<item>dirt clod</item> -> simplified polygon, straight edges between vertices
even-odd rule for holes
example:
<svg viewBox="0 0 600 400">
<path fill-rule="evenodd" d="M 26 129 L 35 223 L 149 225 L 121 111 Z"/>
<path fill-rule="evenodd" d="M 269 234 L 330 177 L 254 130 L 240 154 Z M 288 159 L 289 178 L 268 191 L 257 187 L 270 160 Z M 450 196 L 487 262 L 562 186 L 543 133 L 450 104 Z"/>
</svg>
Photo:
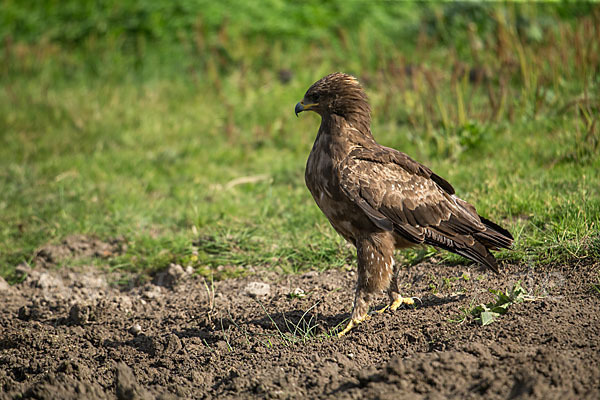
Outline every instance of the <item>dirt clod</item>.
<svg viewBox="0 0 600 400">
<path fill-rule="evenodd" d="M 252 297 L 261 297 L 269 295 L 271 290 L 269 283 L 259 282 L 249 282 L 244 289 L 244 293 Z"/>
<path fill-rule="evenodd" d="M 169 288 L 175 287 L 178 283 L 186 274 L 186 272 L 182 266 L 178 264 L 171 263 L 167 269 L 157 274 L 156 275 L 153 281 L 154 285 L 163 286 Z"/>
<path fill-rule="evenodd" d="M 35 303 L 31 303 L 33 304 L 21 306 L 18 311 L 18 318 L 24 321 L 39 320 L 42 316 L 42 310 L 39 304 Z"/>
<path fill-rule="evenodd" d="M 6 292 L 10 290 L 11 290 L 11 286 L 3 279 L 5 278 L 0 277 L 0 292 Z"/>
<path fill-rule="evenodd" d="M 216 282 L 209 292 L 203 279 L 169 267 L 173 286 L 151 284 L 125 289 L 107 284 L 114 278 L 96 270 L 88 270 L 23 268 L 25 280 L 0 293 L 0 365 L 0 399 L 26 398 L 63 399 L 237 398 L 410 399 L 479 398 L 493 399 L 600 398 L 600 297 L 589 289 L 599 274 L 600 265 L 560 265 L 533 270 L 527 266 L 507 265 L 500 276 L 483 274 L 476 266 L 445 266 L 422 263 L 400 271 L 405 295 L 421 298 L 416 307 L 376 314 L 339 340 L 334 334 L 349 316 L 355 278 L 348 269 L 288 276 L 262 271 L 251 277 Z M 489 289 L 506 291 L 520 280 L 532 299 L 515 305 L 490 325 L 482 326 L 465 316 L 465 309 L 494 299 Z M 387 300 L 384 294 L 375 299 L 373 307 L 381 308 Z M 291 294 L 295 288 L 302 288 L 304 296 Z M 472 279 L 449 279 L 469 274 Z"/>
<path fill-rule="evenodd" d="M 84 306 L 78 304 L 74 304 L 69 311 L 69 315 L 66 323 L 73 325 L 83 325 L 87 323 L 91 320 L 95 319 L 94 311 L 90 305 Z"/>
<path fill-rule="evenodd" d="M 125 363 L 118 363 L 116 367 L 116 395 L 118 400 L 139 400 L 152 399 L 152 396 L 138 384 L 131 369 Z"/>
</svg>

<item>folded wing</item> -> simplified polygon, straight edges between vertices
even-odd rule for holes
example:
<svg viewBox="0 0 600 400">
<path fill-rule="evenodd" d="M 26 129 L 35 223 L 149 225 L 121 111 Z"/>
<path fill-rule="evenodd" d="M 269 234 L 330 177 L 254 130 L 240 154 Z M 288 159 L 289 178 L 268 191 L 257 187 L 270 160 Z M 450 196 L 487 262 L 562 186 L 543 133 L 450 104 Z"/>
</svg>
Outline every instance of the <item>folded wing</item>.
<svg viewBox="0 0 600 400">
<path fill-rule="evenodd" d="M 489 250 L 509 247 L 512 243 L 513 239 L 509 232 L 490 221 L 479 216 L 472 205 L 454 195 L 454 190 L 449 183 L 421 164 L 413 160 L 405 154 L 390 148 L 380 146 L 376 149 L 357 148 L 338 167 L 341 187 L 348 198 L 360 207 L 376 226 L 387 231 L 393 231 L 410 242 L 428 244 L 445 249 L 485 265 L 498 272 L 497 262 Z"/>
</svg>

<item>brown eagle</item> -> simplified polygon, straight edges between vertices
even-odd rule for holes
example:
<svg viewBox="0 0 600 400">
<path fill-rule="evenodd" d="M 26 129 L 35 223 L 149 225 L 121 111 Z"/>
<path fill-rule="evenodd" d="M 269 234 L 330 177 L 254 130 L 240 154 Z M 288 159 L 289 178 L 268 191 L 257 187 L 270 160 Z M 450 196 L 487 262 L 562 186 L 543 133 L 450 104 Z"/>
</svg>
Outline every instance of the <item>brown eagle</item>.
<svg viewBox="0 0 600 400">
<path fill-rule="evenodd" d="M 366 94 L 355 77 L 342 73 L 333 73 L 314 83 L 295 107 L 296 115 L 303 111 L 313 111 L 321 115 L 321 124 L 306 166 L 305 177 L 306 184 L 319 207 L 337 232 L 357 248 L 358 278 L 351 320 L 339 336 L 344 335 L 368 316 L 370 298 L 372 294 L 386 289 L 390 299 L 390 309 L 395 310 L 404 303 L 413 304 L 413 299 L 401 297 L 398 284 L 398 270 L 393 257 L 394 249 L 424 244 L 441 248 L 483 264 L 498 273 L 498 263 L 489 251 L 512 246 L 513 238 L 507 230 L 478 215 L 475 207 L 456 196 L 453 188 L 448 182 L 402 152 L 378 144 L 373 138 L 370 127 L 371 116 Z"/>
</svg>

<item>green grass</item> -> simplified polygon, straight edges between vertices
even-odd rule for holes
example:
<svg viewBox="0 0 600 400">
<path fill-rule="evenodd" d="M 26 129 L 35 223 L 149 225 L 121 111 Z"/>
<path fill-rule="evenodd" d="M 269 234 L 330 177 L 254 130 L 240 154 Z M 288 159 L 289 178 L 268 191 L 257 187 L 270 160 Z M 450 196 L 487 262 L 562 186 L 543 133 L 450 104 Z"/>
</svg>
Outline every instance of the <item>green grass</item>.
<svg viewBox="0 0 600 400">
<path fill-rule="evenodd" d="M 516 238 L 515 251 L 499 253 L 502 259 L 530 263 L 594 261 L 600 257 L 600 201 L 599 42 L 594 38 L 599 12 L 561 20 L 560 11 L 534 7 L 485 8 L 484 23 L 467 21 L 471 37 L 440 6 L 411 19 L 413 28 L 391 32 L 372 27 L 383 17 L 375 11 L 360 25 L 320 31 L 318 38 L 277 39 L 278 31 L 206 35 L 209 44 L 188 50 L 168 44 L 132 53 L 127 46 L 113 46 L 108 38 L 73 42 L 38 40 L 3 42 L 0 103 L 0 275 L 12 278 L 16 264 L 33 261 L 37 248 L 77 233 L 107 238 L 123 237 L 128 250 L 107 260 L 67 260 L 63 263 L 108 263 L 112 268 L 148 274 L 173 262 L 193 266 L 201 275 L 223 277 L 239 275 L 251 265 L 291 272 L 310 268 L 325 269 L 353 262 L 353 252 L 326 222 L 304 185 L 304 165 L 319 125 L 317 115 L 294 116 L 293 107 L 311 83 L 330 71 L 341 70 L 357 74 L 364 83 L 374 110 L 373 133 L 380 143 L 403 150 L 451 181 L 460 196 L 476 205 L 480 213 L 508 227 Z M 514 15 L 523 12 L 544 35 L 520 31 Z M 480 82 L 468 80 L 468 71 L 485 70 L 488 78 Z M 286 84 L 280 78 L 280 69 L 293 73 Z M 408 260 L 420 258 L 417 250 L 402 257 Z M 445 262 L 462 262 L 461 258 L 448 255 Z M 404 43 L 389 39 L 393 35 L 404 38 Z M 463 32 L 451 41 L 453 29 Z M 195 59 L 201 50 L 210 56 Z"/>
</svg>

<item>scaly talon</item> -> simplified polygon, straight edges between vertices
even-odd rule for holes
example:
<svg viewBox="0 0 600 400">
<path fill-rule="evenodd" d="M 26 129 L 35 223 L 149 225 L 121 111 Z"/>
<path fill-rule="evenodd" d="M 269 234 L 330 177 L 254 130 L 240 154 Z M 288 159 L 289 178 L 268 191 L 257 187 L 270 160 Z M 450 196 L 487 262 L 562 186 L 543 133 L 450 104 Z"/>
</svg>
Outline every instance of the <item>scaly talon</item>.
<svg viewBox="0 0 600 400">
<path fill-rule="evenodd" d="M 342 337 L 344 336 L 352 329 L 360 323 L 366 320 L 370 319 L 370 316 L 366 315 L 363 316 L 358 318 L 351 319 L 347 326 L 342 331 L 338 333 L 338 337 Z"/>
<path fill-rule="evenodd" d="M 391 311 L 396 311 L 400 306 L 404 304 L 409 305 L 414 305 L 415 303 L 415 299 L 421 301 L 417 298 L 409 297 L 403 298 L 405 297 L 401 297 L 397 299 L 393 301 L 393 302 L 390 306 Z"/>
<path fill-rule="evenodd" d="M 380 309 L 375 311 L 376 313 L 383 314 L 390 306 L 391 305 L 387 305 L 385 306 Z"/>
</svg>

